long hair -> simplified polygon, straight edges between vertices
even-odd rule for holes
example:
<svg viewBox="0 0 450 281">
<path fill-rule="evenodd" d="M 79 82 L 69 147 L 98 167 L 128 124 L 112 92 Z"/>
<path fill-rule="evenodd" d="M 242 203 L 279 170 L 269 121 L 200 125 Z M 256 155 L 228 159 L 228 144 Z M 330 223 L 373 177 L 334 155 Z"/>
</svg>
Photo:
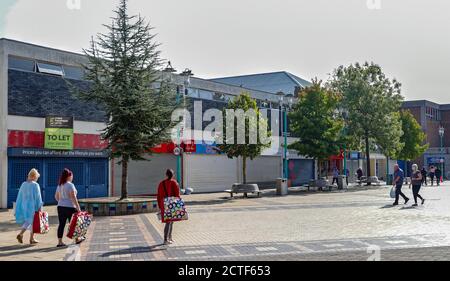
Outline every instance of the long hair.
<svg viewBox="0 0 450 281">
<path fill-rule="evenodd" d="M 59 179 L 58 185 L 61 186 L 65 184 L 66 183 L 67 183 L 69 177 L 73 176 L 72 170 L 71 172 L 68 168 L 64 169 Z"/>
<path fill-rule="evenodd" d="M 172 179 L 174 175 L 174 171 L 170 169 L 169 168 L 166 172 L 166 177 L 167 175 L 168 179 Z"/>
</svg>

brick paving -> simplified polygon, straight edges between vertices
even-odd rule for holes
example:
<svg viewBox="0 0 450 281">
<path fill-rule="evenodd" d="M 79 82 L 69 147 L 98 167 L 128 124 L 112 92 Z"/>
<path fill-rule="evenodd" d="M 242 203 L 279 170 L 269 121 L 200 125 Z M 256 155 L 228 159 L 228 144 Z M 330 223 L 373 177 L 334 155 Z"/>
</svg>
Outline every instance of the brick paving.
<svg viewBox="0 0 450 281">
<path fill-rule="evenodd" d="M 262 198 L 242 199 L 229 199 L 226 194 L 199 194 L 185 197 L 190 213 L 190 221 L 174 223 L 174 244 L 167 247 L 162 245 L 163 224 L 159 222 L 155 214 L 147 214 L 119 217 L 96 217 L 90 229 L 88 239 L 81 247 L 73 246 L 63 250 L 55 250 L 55 222 L 53 217 L 52 232 L 41 237 L 41 244 L 35 247 L 16 245 L 15 236 L 17 229 L 11 220 L 11 212 L 0 213 L 0 260 L 78 260 L 101 261 L 127 260 L 140 261 L 164 260 L 367 260 L 371 258 L 383 260 L 449 260 L 450 236 L 450 184 L 442 187 L 425 187 L 422 193 L 427 200 L 425 206 L 415 207 L 402 205 L 392 208 L 387 187 L 364 188 L 346 192 L 292 192 L 288 197 L 275 197 L 272 191 L 265 191 Z M 405 187 L 406 194 L 411 197 L 411 191 Z"/>
</svg>

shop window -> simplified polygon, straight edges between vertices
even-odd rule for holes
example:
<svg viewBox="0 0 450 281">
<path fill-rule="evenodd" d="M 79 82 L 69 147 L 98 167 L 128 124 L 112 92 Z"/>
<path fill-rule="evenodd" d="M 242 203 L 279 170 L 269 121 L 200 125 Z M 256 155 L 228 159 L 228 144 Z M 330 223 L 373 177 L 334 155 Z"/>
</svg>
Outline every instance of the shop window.
<svg viewBox="0 0 450 281">
<path fill-rule="evenodd" d="M 8 59 L 8 68 L 10 69 L 19 70 L 23 71 L 34 72 L 35 68 L 35 62 L 32 60 L 14 57 L 10 56 Z"/>
<path fill-rule="evenodd" d="M 47 74 L 61 76 L 65 75 L 62 67 L 61 65 L 48 64 L 46 63 L 37 62 L 36 67 L 37 72 Z"/>
</svg>

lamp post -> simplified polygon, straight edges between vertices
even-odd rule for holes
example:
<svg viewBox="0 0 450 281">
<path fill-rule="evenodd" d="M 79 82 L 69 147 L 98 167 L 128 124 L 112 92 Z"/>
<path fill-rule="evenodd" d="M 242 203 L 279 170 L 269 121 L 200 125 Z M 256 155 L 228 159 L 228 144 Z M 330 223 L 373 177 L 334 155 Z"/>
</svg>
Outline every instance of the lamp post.
<svg viewBox="0 0 450 281">
<path fill-rule="evenodd" d="M 277 95 L 279 99 L 280 106 L 280 110 L 282 123 L 282 129 L 284 141 L 283 148 L 283 178 L 288 179 L 289 175 L 288 170 L 288 152 L 287 145 L 288 147 L 287 140 L 287 127 L 288 123 L 287 114 L 287 107 L 292 105 L 294 99 L 290 96 L 285 95 L 281 90 Z M 285 104 L 285 99 L 287 99 L 287 104 Z"/>
<path fill-rule="evenodd" d="M 444 167 L 445 160 L 444 161 L 444 162 L 441 160 L 446 158 L 445 157 L 444 153 L 444 142 L 445 128 L 442 126 L 441 125 L 439 129 L 440 143 L 440 151 L 441 157 L 442 157 L 440 161 L 441 163 L 441 168 L 443 177 L 445 177 L 445 165 Z M 439 178 L 438 180 L 440 180 Z"/>
<path fill-rule="evenodd" d="M 176 101 L 178 105 L 181 101 L 181 97 L 183 100 L 183 107 L 185 107 L 186 103 L 185 99 L 188 89 L 189 86 L 190 88 L 191 82 L 190 78 L 194 75 L 190 69 L 186 68 L 180 75 L 184 77 L 184 92 L 180 91 L 181 90 L 177 91 L 177 99 Z M 182 167 L 182 154 L 183 152 L 181 146 L 181 137 L 184 132 L 184 126 L 182 129 L 178 128 L 177 135 L 178 140 L 177 143 L 178 153 L 176 153 L 177 160 L 176 163 L 176 174 L 177 180 L 180 184 L 182 182 L 181 175 L 182 175 L 181 171 Z M 183 118 L 183 123 L 185 120 L 185 118 Z"/>
</svg>

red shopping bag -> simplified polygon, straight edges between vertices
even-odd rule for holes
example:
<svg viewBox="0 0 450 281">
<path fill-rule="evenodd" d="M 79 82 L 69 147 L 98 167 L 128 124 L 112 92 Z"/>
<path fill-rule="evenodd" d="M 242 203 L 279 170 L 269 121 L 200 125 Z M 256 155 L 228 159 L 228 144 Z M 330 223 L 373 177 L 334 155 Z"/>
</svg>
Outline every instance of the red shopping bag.
<svg viewBox="0 0 450 281">
<path fill-rule="evenodd" d="M 49 225 L 48 214 L 47 212 L 39 211 L 35 213 L 33 221 L 33 233 L 38 234 L 45 234 L 49 232 Z"/>
<path fill-rule="evenodd" d="M 68 231 L 67 237 L 71 239 L 85 238 L 88 229 L 92 221 L 92 215 L 91 215 L 87 212 L 80 212 L 73 214 L 70 224 L 69 229 L 69 233 Z"/>
</svg>

